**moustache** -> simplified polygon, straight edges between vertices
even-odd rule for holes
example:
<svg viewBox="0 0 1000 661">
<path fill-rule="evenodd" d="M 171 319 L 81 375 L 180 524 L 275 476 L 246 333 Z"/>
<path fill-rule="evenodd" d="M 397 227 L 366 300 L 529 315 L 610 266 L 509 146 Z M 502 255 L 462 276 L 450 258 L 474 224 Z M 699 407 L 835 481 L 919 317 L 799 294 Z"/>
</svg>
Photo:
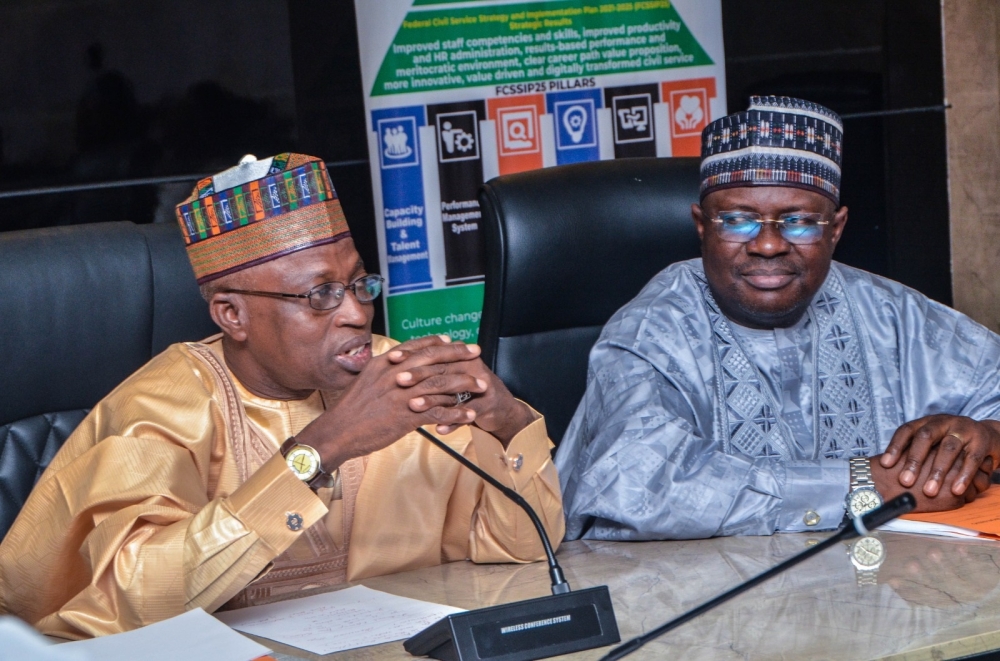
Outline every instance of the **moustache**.
<svg viewBox="0 0 1000 661">
<path fill-rule="evenodd" d="M 781 258 L 773 259 L 761 259 L 757 258 L 748 260 L 734 266 L 733 271 L 741 276 L 764 275 L 782 275 L 786 274 L 795 275 L 799 275 L 803 272 L 799 266 L 790 261 Z"/>
</svg>

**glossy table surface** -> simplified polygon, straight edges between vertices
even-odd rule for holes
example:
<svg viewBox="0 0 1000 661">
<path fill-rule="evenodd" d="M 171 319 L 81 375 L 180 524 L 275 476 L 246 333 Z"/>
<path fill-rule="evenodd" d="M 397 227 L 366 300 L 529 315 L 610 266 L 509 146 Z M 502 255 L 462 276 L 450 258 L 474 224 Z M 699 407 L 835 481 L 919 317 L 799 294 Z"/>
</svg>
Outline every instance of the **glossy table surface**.
<svg viewBox="0 0 1000 661">
<path fill-rule="evenodd" d="M 858 576 L 849 558 L 847 543 L 835 546 L 670 633 L 630 657 L 636 659 L 896 659 L 900 660 L 953 659 L 1000 647 L 1000 542 L 952 539 L 892 533 L 876 533 L 885 546 L 885 558 L 875 578 Z M 691 541 L 628 543 L 580 541 L 563 544 L 557 555 L 573 588 L 608 584 L 623 640 L 641 634 L 807 548 L 826 535 L 786 534 L 767 537 L 738 537 Z M 385 592 L 470 609 L 550 594 L 546 565 L 481 565 L 459 562 L 364 580 L 359 583 Z M 261 638 L 281 661 L 292 659 L 412 659 L 398 642 L 320 657 Z M 596 660 L 610 648 L 580 652 L 571 658 Z"/>
</svg>

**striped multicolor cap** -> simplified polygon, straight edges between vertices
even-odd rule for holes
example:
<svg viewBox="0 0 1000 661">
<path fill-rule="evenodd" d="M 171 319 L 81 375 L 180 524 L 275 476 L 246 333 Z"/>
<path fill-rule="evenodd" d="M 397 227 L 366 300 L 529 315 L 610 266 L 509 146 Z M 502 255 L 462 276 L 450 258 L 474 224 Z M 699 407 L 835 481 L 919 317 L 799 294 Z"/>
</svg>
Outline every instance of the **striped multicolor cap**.
<svg viewBox="0 0 1000 661">
<path fill-rule="evenodd" d="M 753 96 L 748 110 L 721 118 L 708 125 L 702 132 L 701 200 L 714 191 L 727 188 L 765 185 L 795 187 L 819 192 L 838 204 L 840 192 L 843 130 L 841 119 L 836 113 L 818 104 L 790 97 Z"/>
<path fill-rule="evenodd" d="M 251 156 L 244 157 L 239 165 L 200 181 L 187 199 L 176 207 L 176 215 L 198 283 L 202 284 L 230 273 L 304 249 L 337 241 L 350 235 L 343 211 L 323 161 L 315 157 L 291 153 L 285 153 L 259 161 Z"/>
</svg>

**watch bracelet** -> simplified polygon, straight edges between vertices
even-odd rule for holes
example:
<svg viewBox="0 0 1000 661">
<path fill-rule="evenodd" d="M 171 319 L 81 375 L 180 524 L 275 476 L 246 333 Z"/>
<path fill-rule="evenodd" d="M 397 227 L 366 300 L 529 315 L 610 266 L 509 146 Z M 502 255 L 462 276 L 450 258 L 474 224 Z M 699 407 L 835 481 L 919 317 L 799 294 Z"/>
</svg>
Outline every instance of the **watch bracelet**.
<svg viewBox="0 0 1000 661">
<path fill-rule="evenodd" d="M 870 459 L 867 457 L 854 457 L 849 460 L 850 480 L 850 491 L 854 491 L 859 488 L 864 487 L 870 487 L 874 488 L 874 481 L 871 469 Z"/>
<path fill-rule="evenodd" d="M 858 587 L 873 586 L 878 586 L 878 569 L 860 570 L 856 569 L 856 583 Z"/>
</svg>

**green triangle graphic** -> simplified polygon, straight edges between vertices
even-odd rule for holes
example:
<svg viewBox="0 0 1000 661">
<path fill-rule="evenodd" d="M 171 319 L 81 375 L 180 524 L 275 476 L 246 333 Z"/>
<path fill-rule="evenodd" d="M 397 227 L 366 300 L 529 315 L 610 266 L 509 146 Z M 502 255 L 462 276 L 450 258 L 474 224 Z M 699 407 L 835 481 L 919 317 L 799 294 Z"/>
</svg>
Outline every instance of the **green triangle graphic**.
<svg viewBox="0 0 1000 661">
<path fill-rule="evenodd" d="M 487 6 L 417 10 L 408 12 L 384 58 L 370 95 L 374 96 L 581 77 L 618 73 L 627 73 L 714 64 L 710 57 L 695 39 L 669 0 L 651 0 L 616 3 L 596 0 L 569 3 L 564 0 Z M 415 6 L 449 4 L 460 0 L 415 0 Z"/>
</svg>

